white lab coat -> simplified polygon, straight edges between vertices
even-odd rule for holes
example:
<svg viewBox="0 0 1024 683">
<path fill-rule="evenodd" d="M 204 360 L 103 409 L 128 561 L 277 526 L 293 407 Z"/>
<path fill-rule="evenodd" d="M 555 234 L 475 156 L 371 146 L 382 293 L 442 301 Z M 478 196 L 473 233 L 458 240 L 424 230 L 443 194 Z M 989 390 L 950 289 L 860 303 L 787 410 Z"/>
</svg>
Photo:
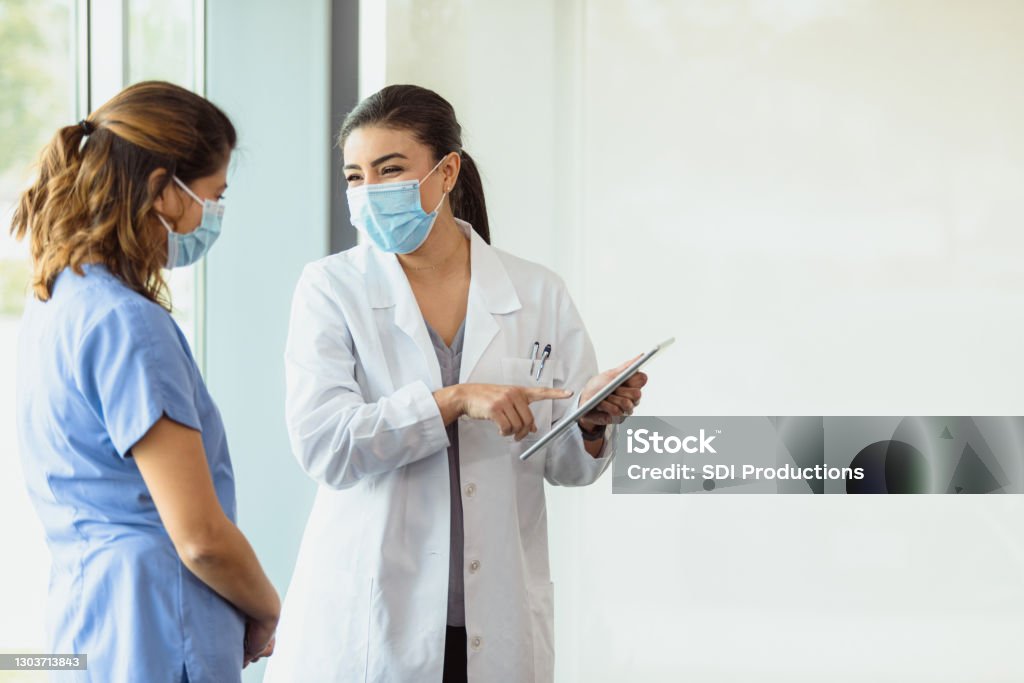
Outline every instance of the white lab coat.
<svg viewBox="0 0 1024 683">
<path fill-rule="evenodd" d="M 442 676 L 449 564 L 450 502 L 446 431 L 432 392 L 442 387 L 439 365 L 418 305 L 396 256 L 364 244 L 307 265 L 295 290 L 286 354 L 287 424 L 293 452 L 303 469 L 320 484 L 284 604 L 275 653 L 268 661 L 264 683 L 441 682 Z M 520 442 L 499 435 L 495 423 L 461 417 L 458 421 L 464 518 L 464 577 L 469 682 L 550 682 L 553 677 L 553 585 L 550 579 L 544 483 L 576 487 L 593 483 L 609 466 L 616 426 L 608 426 L 601 458 L 585 452 L 579 429 L 572 429 L 523 463 L 516 455 L 578 403 L 581 386 L 598 371 L 593 346 L 562 279 L 548 269 L 489 246 L 465 221 L 458 224 L 471 238 L 471 278 L 459 382 L 531 385 L 529 355 L 534 341 L 553 346 L 539 384 L 574 389 L 572 398 L 531 403 L 539 431 Z"/>
</svg>

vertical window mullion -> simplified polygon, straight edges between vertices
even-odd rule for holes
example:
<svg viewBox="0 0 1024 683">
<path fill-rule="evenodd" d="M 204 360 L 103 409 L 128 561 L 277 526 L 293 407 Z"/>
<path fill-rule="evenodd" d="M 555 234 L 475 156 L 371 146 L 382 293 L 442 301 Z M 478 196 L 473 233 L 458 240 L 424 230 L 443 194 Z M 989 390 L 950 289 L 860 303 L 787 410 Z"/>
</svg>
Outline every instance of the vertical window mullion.
<svg viewBox="0 0 1024 683">
<path fill-rule="evenodd" d="M 207 355 L 207 345 L 206 341 L 207 321 L 206 291 L 207 279 L 207 259 L 203 258 L 196 267 L 194 289 L 193 353 L 204 379 L 207 375 L 206 359 Z M 194 0 L 193 6 L 194 56 L 193 70 L 194 74 L 194 92 L 206 97 L 206 0 Z"/>
<path fill-rule="evenodd" d="M 90 107 L 95 108 L 115 95 L 125 86 L 128 71 L 127 28 L 127 0 L 88 0 L 88 82 Z"/>
<path fill-rule="evenodd" d="M 74 43 L 74 69 L 75 73 L 73 99 L 77 119 L 84 119 L 93 109 L 90 95 L 90 7 L 90 0 L 74 0 L 72 14 Z"/>
</svg>

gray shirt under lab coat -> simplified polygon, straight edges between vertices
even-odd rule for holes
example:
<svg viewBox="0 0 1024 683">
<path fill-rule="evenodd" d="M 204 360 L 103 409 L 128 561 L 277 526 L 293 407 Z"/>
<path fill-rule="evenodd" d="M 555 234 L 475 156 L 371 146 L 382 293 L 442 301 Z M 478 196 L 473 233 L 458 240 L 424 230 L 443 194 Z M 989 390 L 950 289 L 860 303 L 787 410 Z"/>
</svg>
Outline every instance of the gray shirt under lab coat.
<svg viewBox="0 0 1024 683">
<path fill-rule="evenodd" d="M 464 551 L 463 520 L 459 459 L 458 419 L 446 427 L 449 440 L 448 455 L 450 482 L 451 514 L 450 527 L 451 531 L 447 613 L 447 624 L 454 626 L 465 626 L 463 567 Z M 434 347 L 440 368 L 443 387 L 457 384 L 459 380 L 465 323 L 464 319 L 452 341 L 451 347 L 447 346 L 441 336 L 425 321 L 427 329 Z"/>
</svg>

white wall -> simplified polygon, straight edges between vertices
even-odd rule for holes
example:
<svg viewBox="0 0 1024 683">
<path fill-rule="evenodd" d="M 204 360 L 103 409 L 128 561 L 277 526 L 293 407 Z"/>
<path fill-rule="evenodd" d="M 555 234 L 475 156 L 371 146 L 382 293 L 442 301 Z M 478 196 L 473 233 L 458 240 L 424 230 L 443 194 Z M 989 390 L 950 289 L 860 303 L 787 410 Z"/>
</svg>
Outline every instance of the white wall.
<svg viewBox="0 0 1024 683">
<path fill-rule="evenodd" d="M 496 3 L 390 0 L 386 13 L 386 82 L 414 82 L 436 89 L 453 103 L 468 133 L 466 146 L 483 167 L 495 245 L 558 268 L 569 282 L 605 367 L 614 364 L 671 333 L 682 342 L 653 367 L 642 410 L 650 415 L 949 415 L 1024 414 L 1022 394 L 1024 206 L 1024 3 L 841 0 L 594 1 Z M 559 681 L 819 681 L 998 681 L 1024 678 L 1024 662 L 1017 655 L 1024 626 L 1023 505 L 1019 497 L 922 497 L 612 496 L 608 477 L 586 490 L 549 490 Z"/>
</svg>

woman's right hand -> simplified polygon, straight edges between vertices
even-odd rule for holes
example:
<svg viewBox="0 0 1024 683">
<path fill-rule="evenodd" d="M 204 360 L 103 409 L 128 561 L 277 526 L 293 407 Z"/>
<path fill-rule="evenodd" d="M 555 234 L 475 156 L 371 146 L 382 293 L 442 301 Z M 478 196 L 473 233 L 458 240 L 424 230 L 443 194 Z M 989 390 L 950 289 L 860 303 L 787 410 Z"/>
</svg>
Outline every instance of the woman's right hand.
<svg viewBox="0 0 1024 683">
<path fill-rule="evenodd" d="M 573 396 L 573 391 L 543 387 L 531 387 L 511 385 L 485 384 L 461 384 L 454 386 L 458 388 L 457 399 L 460 413 L 472 418 L 489 420 L 497 424 L 502 436 L 515 435 L 515 440 L 520 441 L 528 434 L 537 430 L 529 404 L 537 400 L 554 399 L 563 399 Z"/>
<path fill-rule="evenodd" d="M 246 631 L 244 643 L 244 654 L 243 669 L 250 663 L 257 661 L 262 657 L 270 656 L 273 652 L 276 627 L 279 620 L 275 619 L 248 619 L 246 623 Z"/>
</svg>

